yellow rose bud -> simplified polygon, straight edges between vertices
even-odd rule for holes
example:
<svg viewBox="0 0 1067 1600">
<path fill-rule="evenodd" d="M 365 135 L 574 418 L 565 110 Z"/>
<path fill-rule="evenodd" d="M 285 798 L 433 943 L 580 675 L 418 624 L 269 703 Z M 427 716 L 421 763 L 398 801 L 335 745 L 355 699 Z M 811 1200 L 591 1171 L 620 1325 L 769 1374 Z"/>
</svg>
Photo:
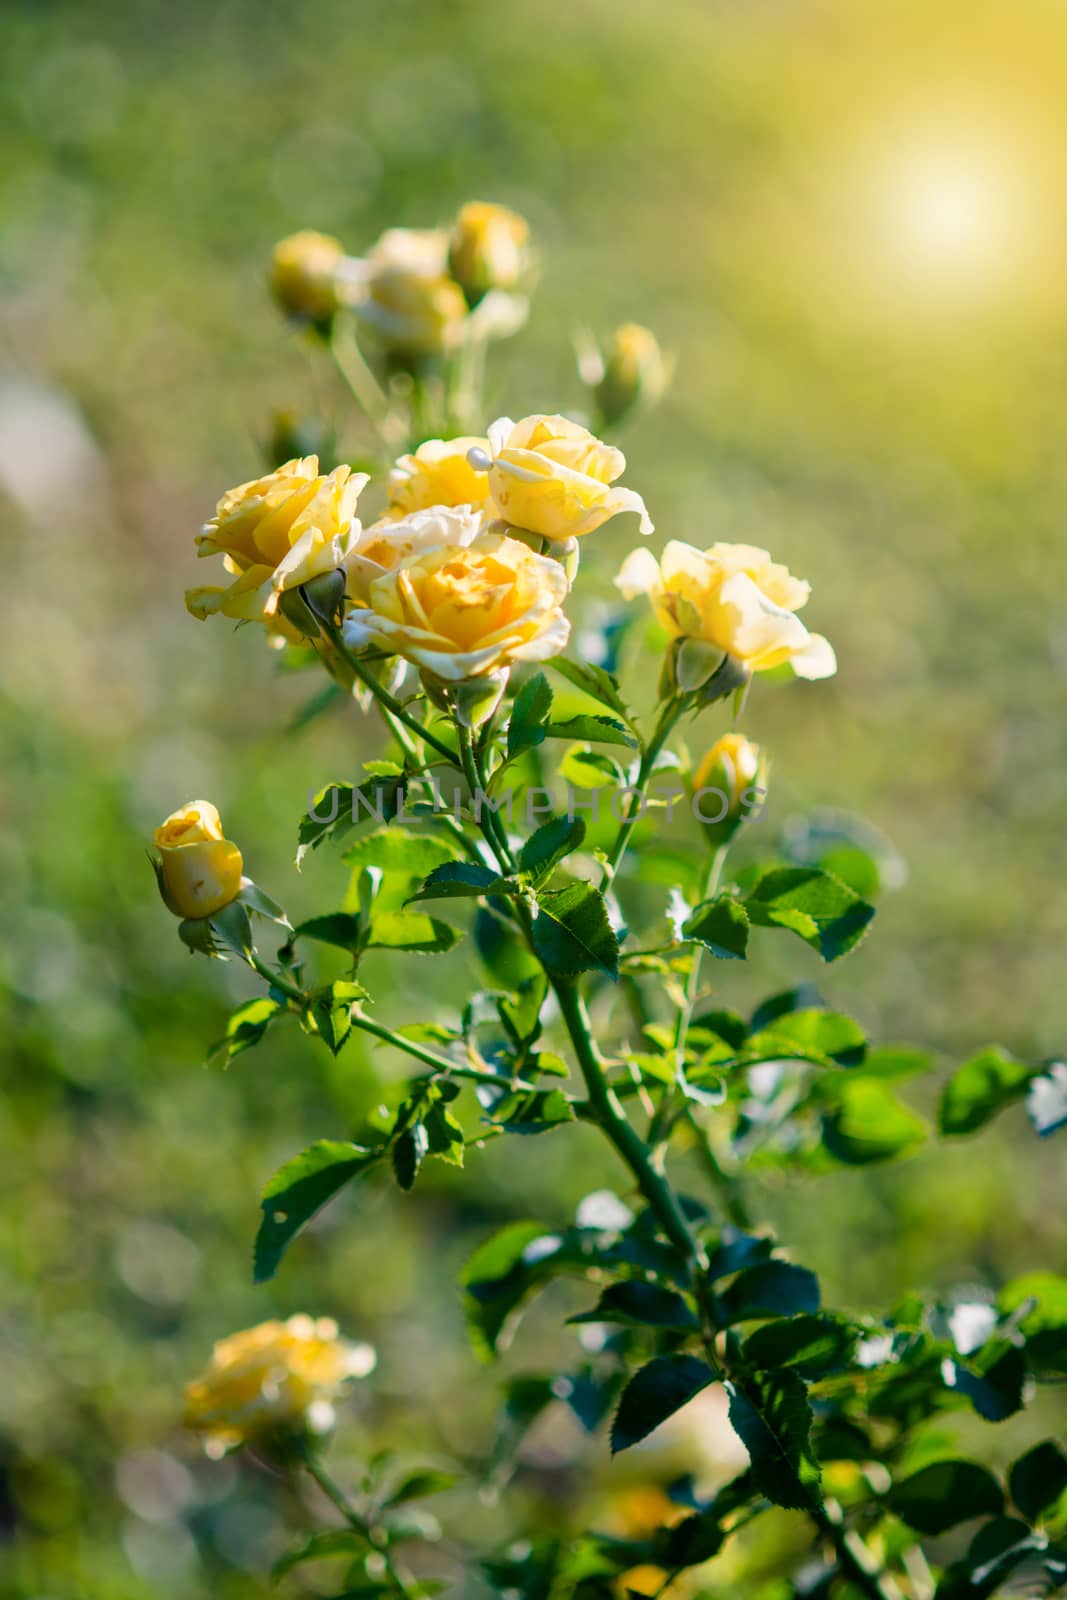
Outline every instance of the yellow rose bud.
<svg viewBox="0 0 1067 1600">
<path fill-rule="evenodd" d="M 430 688 L 440 691 L 492 676 L 497 700 L 513 662 L 541 661 L 561 651 L 568 641 L 570 626 L 561 609 L 567 593 L 567 578 L 558 562 L 533 553 L 522 543 L 498 533 L 483 533 L 468 545 L 433 548 L 369 585 L 366 609 L 353 610 L 344 624 L 344 639 L 352 650 L 376 647 L 416 664 Z M 480 702 L 479 715 L 487 714 Z"/>
<path fill-rule="evenodd" d="M 602 373 L 593 391 L 603 420 L 609 424 L 617 423 L 635 409 L 649 409 L 661 399 L 670 381 L 671 363 L 666 359 L 654 334 L 642 325 L 629 323 L 619 327 L 612 336 L 602 359 Z"/>
<path fill-rule="evenodd" d="M 390 514 L 401 516 L 432 507 L 468 506 L 482 509 L 490 499 L 487 472 L 472 465 L 468 457 L 471 450 L 487 452 L 488 439 L 473 437 L 461 437 L 451 440 L 428 440 L 415 451 L 399 458 L 389 473 L 387 488 Z"/>
<path fill-rule="evenodd" d="M 214 517 L 204 526 L 197 540 L 199 556 L 223 555 L 236 580 L 226 588 L 198 588 L 186 592 L 186 608 L 199 619 L 217 612 L 237 620 L 265 621 L 276 617 L 281 594 L 342 566 L 361 528 L 354 516 L 359 495 L 369 478 L 364 474 L 352 475 L 347 465 L 320 476 L 317 456 L 291 460 L 274 472 L 229 491 L 219 502 Z"/>
<path fill-rule="evenodd" d="M 186 1425 L 204 1435 L 208 1453 L 216 1457 L 239 1445 L 273 1435 L 327 1432 L 334 1420 L 332 1402 L 347 1379 L 366 1376 L 376 1364 L 372 1347 L 341 1340 L 334 1320 L 297 1314 L 286 1321 L 269 1321 L 216 1343 L 208 1370 L 186 1388 Z"/>
<path fill-rule="evenodd" d="M 327 323 L 339 307 L 338 270 L 345 256 L 343 246 L 336 238 L 311 230 L 304 230 L 282 239 L 273 250 L 270 284 L 276 302 L 287 315 L 318 324 Z"/>
<path fill-rule="evenodd" d="M 647 550 L 637 549 L 626 559 L 615 583 L 627 599 L 644 592 L 649 598 L 658 621 L 680 643 L 675 664 L 677 687 L 684 692 L 699 688 L 713 671 L 720 652 L 732 658 L 747 672 L 764 671 L 788 663 L 800 678 L 817 679 L 831 676 L 837 670 L 833 649 L 824 637 L 811 634 L 795 614 L 808 600 L 809 584 L 793 577 L 784 566 L 774 563 L 766 551 L 750 546 L 717 543 L 704 552 L 679 541 L 668 542 L 659 561 Z"/>
<path fill-rule="evenodd" d="M 706 752 L 690 779 L 695 811 L 714 843 L 727 841 L 746 820 L 758 813 L 762 803 L 765 778 L 765 763 L 760 748 L 740 733 L 727 733 Z"/>
<path fill-rule="evenodd" d="M 461 208 L 452 231 L 449 249 L 448 266 L 452 276 L 461 287 L 470 305 L 474 305 L 490 290 L 513 290 L 520 284 L 529 264 L 529 227 L 524 218 L 505 207 L 487 202 L 471 201 Z"/>
<path fill-rule="evenodd" d="M 552 540 L 563 540 L 588 534 L 620 512 L 633 511 L 639 514 L 641 533 L 650 534 L 654 528 L 641 497 L 632 490 L 610 487 L 625 469 L 625 457 L 619 450 L 600 441 L 585 428 L 561 416 L 537 414 L 516 423 L 507 418 L 500 419 L 489 428 L 490 492 L 500 518 L 508 524 Z"/>
<path fill-rule="evenodd" d="M 434 230 L 388 229 L 362 262 L 354 308 L 359 321 L 390 355 L 398 358 L 439 355 L 455 348 L 460 341 L 468 309 L 463 293 L 447 272 L 447 234 Z"/>
<path fill-rule="evenodd" d="M 231 903 L 241 889 L 243 862 L 240 850 L 224 837 L 218 811 L 209 801 L 197 800 L 188 803 L 170 815 L 154 833 L 154 841 L 160 853 L 160 888 L 169 910 L 183 919 L 201 919 L 213 916 Z"/>
<path fill-rule="evenodd" d="M 487 530 L 485 513 L 463 505 L 453 507 L 441 504 L 400 517 L 388 516 L 361 531 L 347 558 L 347 593 L 355 605 L 366 606 L 369 602 L 369 590 L 375 580 L 411 563 L 425 552 L 448 546 L 468 546 Z"/>
</svg>

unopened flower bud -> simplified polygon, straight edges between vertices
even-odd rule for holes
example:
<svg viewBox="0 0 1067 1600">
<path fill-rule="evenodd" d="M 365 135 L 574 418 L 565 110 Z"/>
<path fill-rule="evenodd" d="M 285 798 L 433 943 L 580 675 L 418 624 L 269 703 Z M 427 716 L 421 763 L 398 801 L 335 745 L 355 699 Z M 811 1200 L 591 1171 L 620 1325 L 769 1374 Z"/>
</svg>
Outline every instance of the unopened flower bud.
<svg viewBox="0 0 1067 1600">
<path fill-rule="evenodd" d="M 601 374 L 593 390 L 603 423 L 610 425 L 618 423 L 633 411 L 650 409 L 659 402 L 670 383 L 674 363 L 663 353 L 656 336 L 648 329 L 632 322 L 621 326 L 613 333 L 601 359 Z"/>
<path fill-rule="evenodd" d="M 709 842 L 716 845 L 728 842 L 743 824 L 761 810 L 765 793 L 766 761 L 760 748 L 740 733 L 730 733 L 721 737 L 706 753 L 695 769 L 690 780 L 694 813 L 701 822 Z"/>
<path fill-rule="evenodd" d="M 469 305 L 474 306 L 491 290 L 514 290 L 525 276 L 529 263 L 529 226 L 523 217 L 502 206 L 485 202 L 472 201 L 463 206 L 458 215 L 450 237 L 448 263 L 449 273 L 462 289 Z"/>
<path fill-rule="evenodd" d="M 241 888 L 243 865 L 240 849 L 224 837 L 218 810 L 209 802 L 195 799 L 173 813 L 155 830 L 154 841 L 159 851 L 157 878 L 165 904 L 173 914 L 185 920 L 208 919 L 232 903 Z"/>
<path fill-rule="evenodd" d="M 311 230 L 303 230 L 280 241 L 273 250 L 270 283 L 275 301 L 287 315 L 322 327 L 328 324 L 339 307 L 337 271 L 346 253 L 337 238 Z"/>
</svg>

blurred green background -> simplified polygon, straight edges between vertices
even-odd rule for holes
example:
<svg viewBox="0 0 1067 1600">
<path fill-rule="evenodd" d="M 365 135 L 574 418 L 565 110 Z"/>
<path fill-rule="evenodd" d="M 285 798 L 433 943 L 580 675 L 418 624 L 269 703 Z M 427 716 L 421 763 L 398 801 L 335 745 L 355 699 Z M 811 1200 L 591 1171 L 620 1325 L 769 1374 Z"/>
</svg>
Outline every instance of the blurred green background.
<svg viewBox="0 0 1067 1600">
<path fill-rule="evenodd" d="M 626 439 L 629 484 L 645 493 L 660 536 L 762 543 L 814 584 L 808 622 L 836 643 L 841 674 L 828 684 L 758 687 L 744 724 L 775 756 L 766 838 L 813 806 L 861 811 L 892 839 L 908 868 L 871 938 L 822 988 L 880 1036 L 929 1044 L 946 1064 L 992 1039 L 1029 1058 L 1064 1048 L 1067 547 L 1062 528 L 1067 478 L 1067 14 L 1055 1 L 668 0 L 651 7 L 592 0 L 369 0 L 1 1 L 0 482 L 5 554 L 1 871 L 4 911 L 0 1212 L 0 1540 L 11 1541 L 3 1592 L 35 1599 L 251 1596 L 304 1513 L 284 1485 L 201 1458 L 179 1427 L 182 1385 L 226 1331 L 307 1306 L 379 1345 L 380 1370 L 352 1399 L 338 1450 L 356 1457 L 381 1440 L 445 1458 L 480 1455 L 490 1437 L 494 1383 L 468 1353 L 452 1279 L 459 1262 L 498 1221 L 530 1214 L 561 1222 L 585 1190 L 621 1177 L 583 1131 L 483 1157 L 460 1180 L 440 1167 L 407 1199 L 370 1186 L 322 1218 L 268 1288 L 252 1289 L 248 1264 L 262 1182 L 306 1141 L 355 1129 L 401 1068 L 352 1042 L 338 1060 L 287 1032 L 224 1072 L 201 1064 L 251 975 L 188 957 L 157 898 L 143 849 L 159 819 L 193 794 L 214 798 L 252 873 L 299 916 L 340 903 L 346 871 L 324 851 L 295 874 L 295 821 L 309 792 L 374 752 L 378 732 L 344 709 L 285 739 L 310 683 L 281 673 L 259 637 L 187 617 L 181 590 L 199 579 L 191 538 L 224 488 L 254 475 L 275 406 L 346 417 L 345 396 L 269 304 L 264 269 L 274 239 L 303 225 L 335 232 L 357 253 L 387 225 L 443 223 L 468 196 L 502 200 L 529 216 L 544 262 L 530 327 L 497 354 L 489 415 L 580 407 L 572 330 L 646 321 L 680 359 L 668 403 Z M 1064 1257 L 1063 1190 L 1054 1147 L 1039 1146 L 1017 1110 L 983 1137 L 871 1174 L 769 1186 L 759 1202 L 845 1305 L 884 1309 L 903 1286 L 990 1285 Z M 373 959 L 384 1014 L 399 1022 L 447 1012 L 475 972 L 463 948 L 439 968 Z M 535 1460 L 543 1517 L 604 1454 L 553 1435 Z M 800 944 L 762 950 L 756 974 L 722 988 L 726 1000 L 821 974 Z M 587 544 L 582 577 L 604 590 L 634 531 L 618 521 Z M 477 1540 L 516 1512 L 502 1513 L 467 1505 L 467 1529 Z M 984 1431 L 999 1455 L 1029 1422 Z M 559 1316 L 557 1300 L 527 1346 L 528 1362 Z M 928 1110 L 937 1085 L 908 1091 Z"/>
</svg>

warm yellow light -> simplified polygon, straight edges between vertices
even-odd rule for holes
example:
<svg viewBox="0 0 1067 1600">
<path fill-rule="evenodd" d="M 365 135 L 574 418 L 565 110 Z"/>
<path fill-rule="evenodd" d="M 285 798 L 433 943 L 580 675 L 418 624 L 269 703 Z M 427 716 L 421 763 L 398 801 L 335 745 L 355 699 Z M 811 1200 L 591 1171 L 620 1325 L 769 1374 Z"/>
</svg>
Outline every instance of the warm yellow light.
<svg viewBox="0 0 1067 1600">
<path fill-rule="evenodd" d="M 873 189 L 880 233 L 890 269 L 924 282 L 931 292 L 990 289 L 1000 282 L 1024 245 L 1028 222 L 1022 171 L 1013 171 L 1004 154 L 981 146 L 925 144 L 907 143 L 888 158 Z"/>
</svg>

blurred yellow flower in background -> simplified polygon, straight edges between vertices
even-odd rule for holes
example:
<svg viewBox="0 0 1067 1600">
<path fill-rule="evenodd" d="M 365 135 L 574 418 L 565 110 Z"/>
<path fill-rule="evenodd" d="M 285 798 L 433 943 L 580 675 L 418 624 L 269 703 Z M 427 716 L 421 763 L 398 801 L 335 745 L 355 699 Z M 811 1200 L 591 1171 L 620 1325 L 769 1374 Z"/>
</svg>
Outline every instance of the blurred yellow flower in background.
<svg viewBox="0 0 1067 1600">
<path fill-rule="evenodd" d="M 455 348 L 461 340 L 468 309 L 462 290 L 447 274 L 448 235 L 442 230 L 388 229 L 361 262 L 352 264 L 354 284 L 354 309 L 361 324 L 389 353 L 410 356 L 443 354 Z"/>
<path fill-rule="evenodd" d="M 353 545 L 346 560 L 348 597 L 357 605 L 369 605 L 370 586 L 378 579 L 403 566 L 409 566 L 415 558 L 435 549 L 471 545 L 486 529 L 485 513 L 465 505 L 454 507 L 441 504 L 414 511 L 407 517 L 386 517 L 362 530 Z"/>
<path fill-rule="evenodd" d="M 650 534 L 654 529 L 641 496 L 630 490 L 610 487 L 626 468 L 623 452 L 600 441 L 584 427 L 560 415 L 535 414 L 516 423 L 507 417 L 497 420 L 489 429 L 491 467 L 489 481 L 492 498 L 502 520 L 515 527 L 554 540 L 565 540 L 592 532 L 618 513 L 632 511 L 641 517 L 641 533 Z"/>
<path fill-rule="evenodd" d="M 237 620 L 265 620 L 275 616 L 282 593 L 341 566 L 361 526 L 354 518 L 359 496 L 368 479 L 365 474 L 352 475 L 349 467 L 341 465 L 328 475 L 319 475 L 316 455 L 289 461 L 276 471 L 228 491 L 219 502 L 214 516 L 203 528 L 197 540 L 199 556 L 224 555 L 228 569 L 238 576 L 228 588 L 203 587 L 186 591 L 186 608 L 200 619 L 217 612 Z"/>
<path fill-rule="evenodd" d="M 207 1372 L 186 1387 L 185 1424 L 204 1436 L 207 1453 L 219 1457 L 228 1449 L 278 1433 L 327 1432 L 334 1422 L 333 1402 L 346 1380 L 367 1375 L 374 1368 L 376 1357 L 371 1345 L 342 1340 L 335 1320 L 299 1314 L 286 1321 L 271 1320 L 217 1342 Z"/>
<path fill-rule="evenodd" d="M 497 533 L 485 533 L 466 546 L 435 548 L 369 585 L 368 609 L 352 611 L 343 627 L 346 644 L 357 650 L 372 646 L 403 657 L 418 667 L 431 689 L 489 679 L 497 700 L 513 663 L 543 660 L 561 651 L 567 643 L 571 627 L 561 610 L 569 587 L 561 565 L 553 559 L 536 555 L 524 543 Z"/>
<path fill-rule="evenodd" d="M 678 655 L 678 685 L 683 691 L 697 687 L 710 672 L 709 652 L 724 652 L 750 672 L 764 671 L 788 663 L 799 677 L 817 680 L 836 672 L 835 654 L 825 637 L 810 634 L 795 612 L 807 602 L 811 586 L 793 577 L 784 566 L 774 563 L 767 552 L 752 546 L 717 543 L 704 552 L 678 540 L 668 542 L 659 561 L 646 549 L 636 549 L 628 556 L 615 581 L 625 598 L 647 594 L 658 622 L 673 636 L 704 648 L 691 651 L 692 671 L 683 648 Z"/>
<path fill-rule="evenodd" d="M 192 800 L 171 814 L 154 832 L 154 841 L 160 853 L 159 878 L 161 892 L 169 910 L 184 919 L 198 919 L 212 916 L 231 903 L 241 888 L 243 865 L 242 855 L 236 845 L 225 839 L 218 810 L 212 803 L 202 800 Z"/>
<path fill-rule="evenodd" d="M 311 230 L 302 230 L 283 239 L 274 247 L 270 280 L 272 293 L 280 308 L 289 315 L 318 323 L 326 322 L 339 307 L 338 269 L 346 253 L 337 238 Z"/>
<path fill-rule="evenodd" d="M 412 453 L 401 456 L 390 470 L 387 487 L 390 513 L 401 515 L 435 506 L 484 506 L 489 500 L 488 474 L 471 464 L 467 455 L 472 449 L 488 451 L 487 438 L 465 436 L 447 440 L 434 439 L 424 442 Z"/>
<path fill-rule="evenodd" d="M 470 201 L 460 209 L 451 234 L 448 258 L 449 270 L 472 306 L 491 290 L 513 290 L 519 285 L 529 266 L 529 225 L 522 216 L 503 206 L 487 202 Z"/>
</svg>

